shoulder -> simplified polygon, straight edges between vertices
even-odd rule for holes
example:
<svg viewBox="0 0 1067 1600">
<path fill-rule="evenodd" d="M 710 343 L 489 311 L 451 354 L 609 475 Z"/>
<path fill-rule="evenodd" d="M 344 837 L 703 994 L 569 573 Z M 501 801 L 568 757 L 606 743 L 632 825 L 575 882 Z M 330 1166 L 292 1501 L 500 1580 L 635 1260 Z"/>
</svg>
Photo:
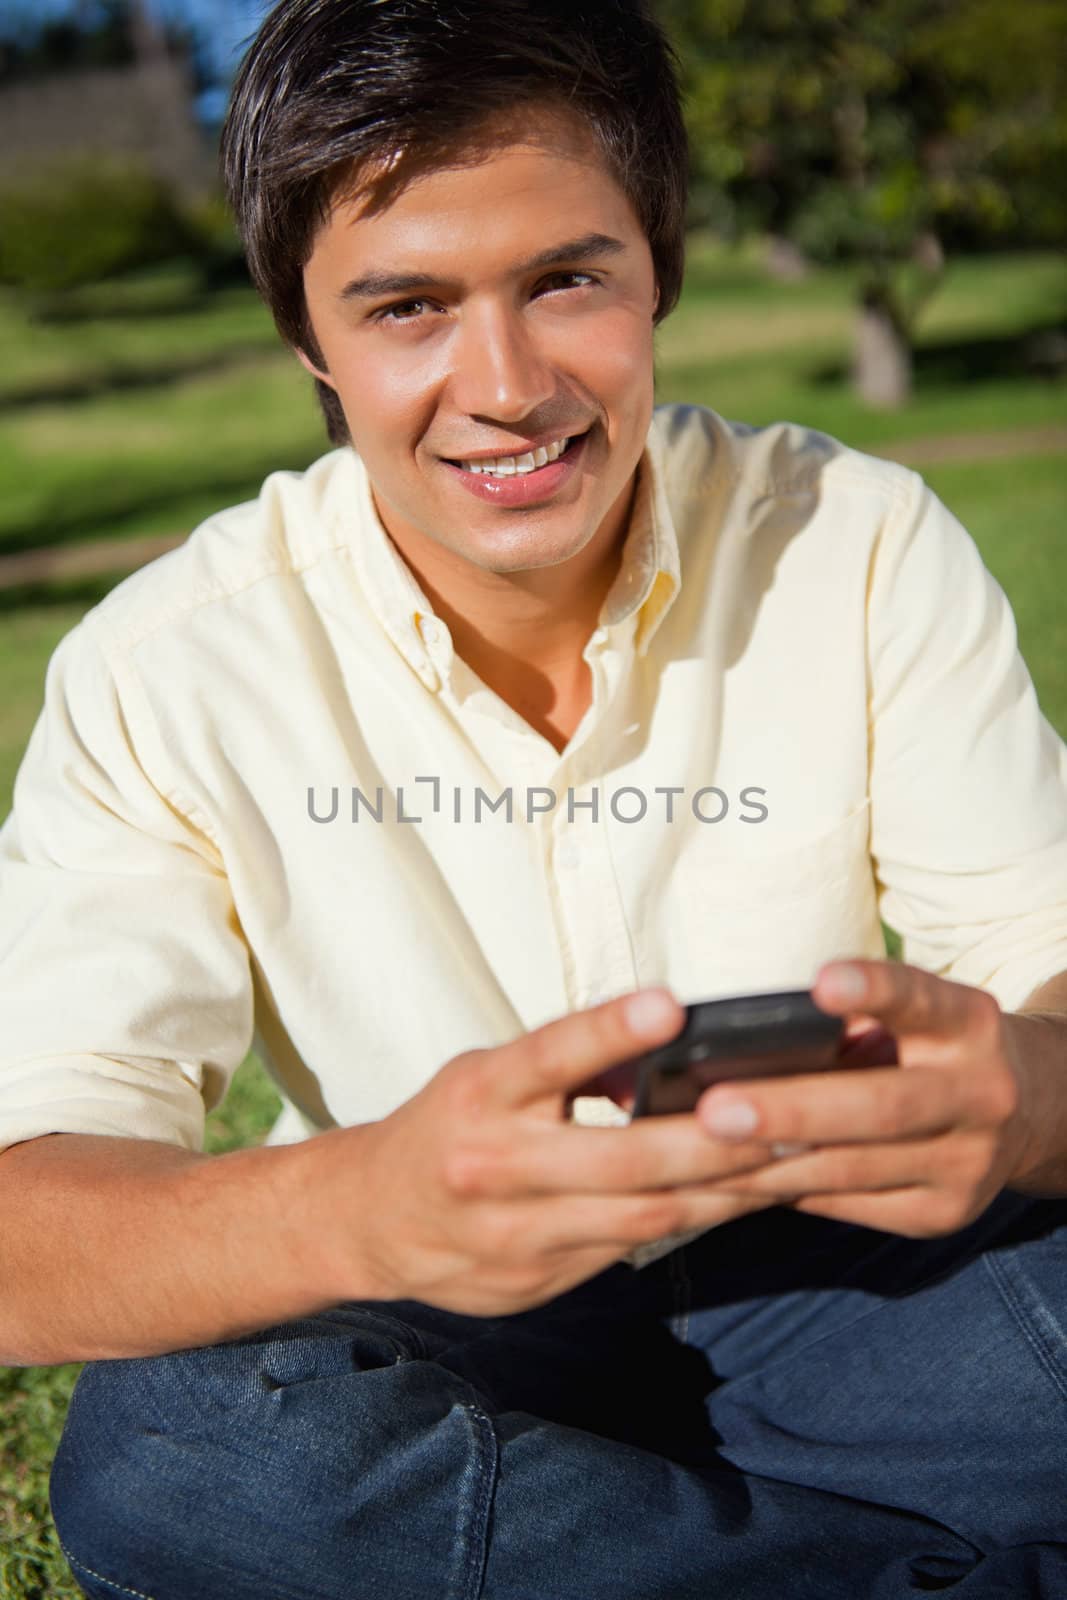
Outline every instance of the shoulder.
<svg viewBox="0 0 1067 1600">
<path fill-rule="evenodd" d="M 730 493 L 731 499 L 764 500 L 769 496 L 816 495 L 847 500 L 859 496 L 884 513 L 913 505 L 923 483 L 916 473 L 898 463 L 859 451 L 821 431 L 786 420 L 760 427 L 727 419 L 707 407 L 673 403 L 656 408 L 650 432 L 650 446 L 657 451 L 668 495 L 684 499 L 712 486 Z"/>
<path fill-rule="evenodd" d="M 297 579 L 350 539 L 345 512 L 352 506 L 358 468 L 351 449 L 331 450 L 304 471 L 279 471 L 267 476 L 256 499 L 219 511 L 197 527 L 180 546 L 126 578 L 87 614 L 91 626 L 119 652 L 128 652 L 153 633 L 192 619 L 206 608 L 223 608 L 266 582 Z"/>
</svg>

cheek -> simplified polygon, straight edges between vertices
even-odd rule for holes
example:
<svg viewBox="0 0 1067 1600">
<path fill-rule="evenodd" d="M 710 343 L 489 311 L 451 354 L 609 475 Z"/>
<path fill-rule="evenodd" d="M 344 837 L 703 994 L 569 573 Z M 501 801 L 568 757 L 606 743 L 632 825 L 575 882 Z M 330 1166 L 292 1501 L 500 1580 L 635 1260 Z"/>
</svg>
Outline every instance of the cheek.
<svg viewBox="0 0 1067 1600">
<path fill-rule="evenodd" d="M 330 368 L 354 437 L 359 433 L 366 438 L 366 455 L 395 454 L 397 447 L 408 446 L 424 432 L 434 411 L 434 395 L 438 387 L 438 379 L 429 362 L 409 352 L 383 360 L 368 359 L 366 352 L 345 350 Z"/>
<path fill-rule="evenodd" d="M 654 352 L 651 323 L 627 311 L 619 310 L 600 319 L 587 344 L 587 356 L 582 369 L 583 380 L 610 408 L 613 402 L 621 407 L 621 414 L 615 418 L 616 427 L 640 426 L 652 408 Z"/>
</svg>

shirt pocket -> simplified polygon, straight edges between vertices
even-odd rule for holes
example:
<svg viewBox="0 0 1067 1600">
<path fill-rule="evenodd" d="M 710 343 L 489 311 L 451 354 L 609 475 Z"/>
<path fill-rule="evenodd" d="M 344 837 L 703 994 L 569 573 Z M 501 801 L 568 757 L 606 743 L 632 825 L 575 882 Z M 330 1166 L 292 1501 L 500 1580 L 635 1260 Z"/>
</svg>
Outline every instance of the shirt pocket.
<svg viewBox="0 0 1067 1600">
<path fill-rule="evenodd" d="M 878 913 L 878 894 L 869 848 L 870 803 L 867 799 L 825 831 L 741 858 L 701 852 L 699 838 L 676 866 L 674 901 L 680 938 L 672 937 L 672 970 L 684 974 L 686 998 L 810 986 L 824 961 L 847 956 L 884 957 L 885 945 Z"/>
</svg>

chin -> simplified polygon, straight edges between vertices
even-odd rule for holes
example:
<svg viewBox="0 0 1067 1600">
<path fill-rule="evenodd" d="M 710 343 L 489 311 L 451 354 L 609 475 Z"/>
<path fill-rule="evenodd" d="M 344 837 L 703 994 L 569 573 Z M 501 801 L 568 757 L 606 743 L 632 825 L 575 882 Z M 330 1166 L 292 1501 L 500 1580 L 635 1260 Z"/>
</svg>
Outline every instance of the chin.
<svg viewBox="0 0 1067 1600">
<path fill-rule="evenodd" d="M 540 533 L 520 534 L 504 542 L 488 539 L 469 553 L 469 558 L 478 564 L 501 574 L 532 570 L 559 565 L 578 555 L 590 540 L 585 531 L 568 536 Z"/>
</svg>

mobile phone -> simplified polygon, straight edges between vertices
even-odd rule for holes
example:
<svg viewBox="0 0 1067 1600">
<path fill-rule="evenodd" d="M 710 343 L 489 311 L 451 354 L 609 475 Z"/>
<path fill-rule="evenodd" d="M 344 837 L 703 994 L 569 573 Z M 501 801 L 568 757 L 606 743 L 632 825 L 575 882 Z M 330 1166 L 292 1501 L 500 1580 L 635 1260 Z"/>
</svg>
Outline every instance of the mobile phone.
<svg viewBox="0 0 1067 1600">
<path fill-rule="evenodd" d="M 703 1092 L 714 1083 L 814 1072 L 850 1063 L 837 1061 L 845 1020 L 820 1010 L 806 989 L 741 996 L 689 1004 L 682 1031 L 671 1041 L 624 1064 L 636 1078 L 632 1117 L 692 1112 Z"/>
</svg>

